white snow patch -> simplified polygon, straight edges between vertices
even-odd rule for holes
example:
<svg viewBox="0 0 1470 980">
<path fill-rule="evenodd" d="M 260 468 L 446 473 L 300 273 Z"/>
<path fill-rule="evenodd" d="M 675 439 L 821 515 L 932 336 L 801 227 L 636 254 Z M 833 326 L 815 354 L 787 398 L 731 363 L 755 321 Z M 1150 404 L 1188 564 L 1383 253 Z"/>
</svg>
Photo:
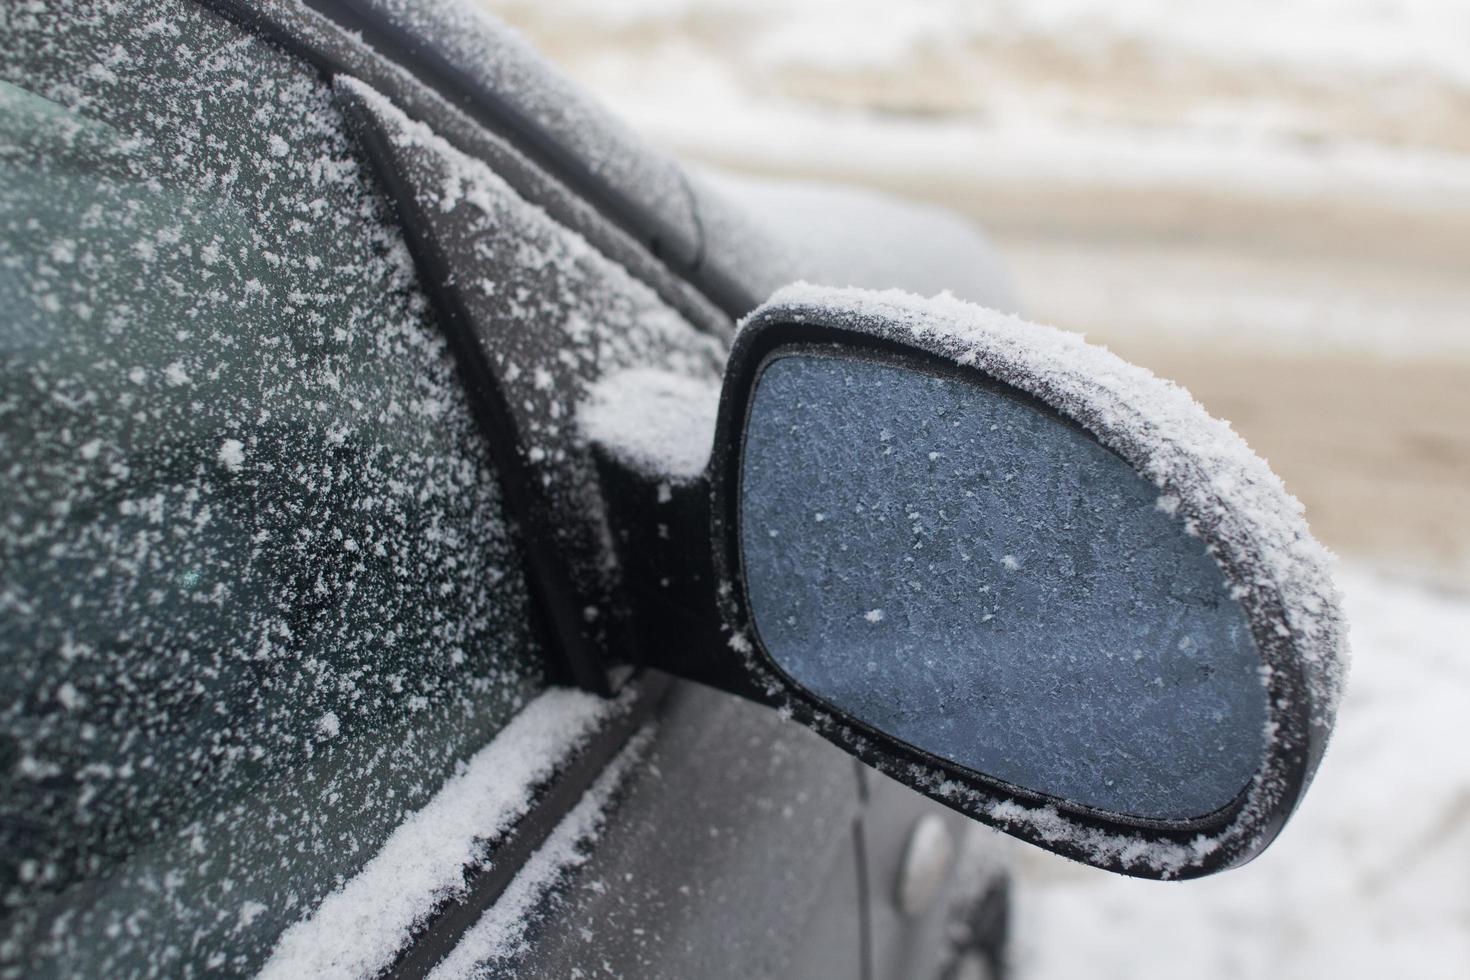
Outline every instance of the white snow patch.
<svg viewBox="0 0 1470 980">
<path fill-rule="evenodd" d="M 329 711 L 321 715 L 317 720 L 316 727 L 319 733 L 326 738 L 335 738 L 340 732 L 340 720 L 335 712 Z"/>
<path fill-rule="evenodd" d="M 487 6 L 503 9 L 537 32 L 615 32 L 624 37 L 635 28 L 739 24 L 739 30 L 708 34 L 730 62 L 769 69 L 788 67 L 817 71 L 907 69 L 924 56 L 942 64 L 964 54 L 968 43 L 1050 40 L 1055 47 L 1104 57 L 1119 40 L 1131 41 L 1140 58 L 1182 56 L 1242 72 L 1280 70 L 1375 74 L 1410 71 L 1470 82 L 1470 69 L 1455 43 L 1467 24 L 1467 13 L 1457 0 L 1387 0 L 1358 4 L 1332 0 L 1246 0 L 1226 6 L 1204 0 L 948 0 L 899 5 L 877 0 L 565 0 L 556 4 L 529 4 L 512 0 L 487 0 Z M 647 46 L 631 47 L 629 53 L 649 57 Z M 704 33 L 685 32 L 695 40 L 704 40 Z"/>
<path fill-rule="evenodd" d="M 720 391 L 719 382 L 652 368 L 635 368 L 608 375 L 590 389 L 578 412 L 578 421 L 587 438 L 605 447 L 621 460 L 643 471 L 681 482 L 697 478 L 705 468 L 713 442 Z"/>
<path fill-rule="evenodd" d="M 242 441 L 232 438 L 223 440 L 217 453 L 217 460 L 221 466 L 230 471 L 240 471 L 244 461 L 244 447 Z"/>
<path fill-rule="evenodd" d="M 259 977 L 284 979 L 374 976 L 388 966 L 419 924 L 441 901 L 460 892 L 465 886 L 464 870 L 486 860 L 486 842 L 491 842 L 488 860 L 494 860 L 493 842 L 529 810 L 535 786 L 544 781 L 601 726 L 631 703 L 625 698 L 607 700 L 576 690 L 553 688 L 534 699 L 422 809 L 401 824 L 363 871 L 325 899 L 311 916 L 291 927 L 282 936 Z"/>
<path fill-rule="evenodd" d="M 263 913 L 267 911 L 267 906 L 257 901 L 247 900 L 240 907 L 238 915 L 238 928 L 242 929 L 247 928 Z"/>
</svg>

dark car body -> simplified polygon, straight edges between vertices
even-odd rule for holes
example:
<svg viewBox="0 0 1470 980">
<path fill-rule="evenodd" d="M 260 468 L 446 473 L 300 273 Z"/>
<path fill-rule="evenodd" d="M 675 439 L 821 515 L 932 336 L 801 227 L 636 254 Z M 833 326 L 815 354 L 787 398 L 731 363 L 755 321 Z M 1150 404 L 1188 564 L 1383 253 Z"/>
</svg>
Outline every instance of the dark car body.
<svg viewBox="0 0 1470 980">
<path fill-rule="evenodd" d="M 490 913 L 517 897 L 516 939 L 471 965 L 480 975 L 672 977 L 920 977 L 1001 966 L 1006 884 L 995 839 L 764 708 L 635 667 L 641 658 L 618 627 L 594 458 L 568 418 L 581 392 L 611 369 L 648 365 L 715 384 L 737 320 L 788 279 L 844 275 L 840 254 L 818 254 L 763 227 L 760 214 L 643 146 L 495 23 L 453 4 L 266 0 L 102 4 L 16 3 L 0 11 L 5 148 L 6 392 L 0 406 L 11 508 L 4 531 L 7 682 L 1 709 L 5 870 L 0 976 L 237 974 L 268 968 L 287 929 L 301 942 L 389 948 L 369 972 L 426 976 Z M 396 936 L 311 933 L 312 918 L 523 709 L 555 684 L 621 692 L 619 706 L 524 784 L 524 800 L 481 828 L 455 887 L 426 891 Z M 598 829 L 553 876 L 531 880 L 546 843 L 633 738 L 639 753 L 609 793 Z M 996 306 L 1010 303 L 977 237 L 948 286 Z M 862 285 L 925 287 L 897 262 Z"/>
</svg>

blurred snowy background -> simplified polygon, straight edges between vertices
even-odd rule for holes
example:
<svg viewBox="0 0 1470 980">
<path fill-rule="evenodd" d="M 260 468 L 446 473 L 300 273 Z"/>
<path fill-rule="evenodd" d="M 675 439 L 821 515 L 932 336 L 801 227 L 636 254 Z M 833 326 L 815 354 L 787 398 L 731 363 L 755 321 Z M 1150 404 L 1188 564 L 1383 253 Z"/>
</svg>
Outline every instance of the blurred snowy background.
<svg viewBox="0 0 1470 980">
<path fill-rule="evenodd" d="M 1305 502 L 1315 531 L 1342 555 L 1356 660 L 1337 738 L 1301 812 L 1272 850 L 1251 866 L 1198 884 L 1160 885 L 1087 872 L 1027 849 L 1021 863 L 1017 965 L 1021 978 L 1470 976 L 1470 569 L 1470 3 L 1460 0 L 514 0 L 486 3 L 653 141 L 696 163 L 783 178 L 839 179 L 942 204 L 976 218 L 996 240 L 1030 318 L 1076 330 L 1185 385 L 1216 414 L 1229 418 Z"/>
</svg>

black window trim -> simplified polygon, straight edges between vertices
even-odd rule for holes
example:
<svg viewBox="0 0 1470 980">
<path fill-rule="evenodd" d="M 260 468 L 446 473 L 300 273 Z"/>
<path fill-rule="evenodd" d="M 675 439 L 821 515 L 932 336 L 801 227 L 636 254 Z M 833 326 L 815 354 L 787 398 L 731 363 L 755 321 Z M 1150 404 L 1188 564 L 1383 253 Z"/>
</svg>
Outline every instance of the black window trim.
<svg viewBox="0 0 1470 980">
<path fill-rule="evenodd" d="M 583 749 L 535 791 L 535 799 L 524 817 L 515 823 L 497 843 L 488 861 L 467 871 L 464 894 L 441 904 L 422 927 L 405 943 L 392 965 L 379 975 L 382 980 L 421 980 L 456 947 L 465 933 L 491 908 L 535 853 L 623 747 L 655 714 L 676 683 L 666 674 L 645 672 L 629 683 L 636 688 L 633 706 L 596 733 Z"/>
</svg>

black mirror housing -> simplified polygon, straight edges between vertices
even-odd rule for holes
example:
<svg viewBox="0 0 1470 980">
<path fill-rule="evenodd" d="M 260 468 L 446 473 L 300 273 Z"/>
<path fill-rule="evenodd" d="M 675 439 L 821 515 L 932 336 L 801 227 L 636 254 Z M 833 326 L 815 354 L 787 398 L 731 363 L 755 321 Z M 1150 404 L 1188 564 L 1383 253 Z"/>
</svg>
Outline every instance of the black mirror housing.
<svg viewBox="0 0 1470 980">
<path fill-rule="evenodd" d="M 772 705 L 875 768 L 965 814 L 1058 854 L 1116 872 L 1150 878 L 1193 878 L 1245 863 L 1274 839 L 1309 783 L 1329 738 L 1345 674 L 1345 627 L 1328 570 L 1329 556 L 1308 533 L 1300 505 L 1226 424 L 1210 418 L 1183 390 L 1069 334 L 954 300 L 796 285 L 781 291 L 742 323 L 728 361 L 709 466 L 701 479 L 665 479 L 619 462 L 616 446 L 598 449 L 612 521 L 646 664 Z M 1222 580 L 1220 600 L 1238 606 L 1247 641 L 1259 657 L 1260 714 L 1241 713 L 1236 725 L 1260 726 L 1260 749 L 1241 788 L 1202 814 L 1140 812 L 1025 779 L 998 777 L 873 725 L 863 711 L 840 707 L 796 679 L 766 645 L 757 624 L 741 533 L 742 475 L 754 393 L 768 364 L 792 353 L 884 364 L 976 386 L 1084 433 L 1144 480 L 1162 510 L 1207 553 Z"/>
</svg>

